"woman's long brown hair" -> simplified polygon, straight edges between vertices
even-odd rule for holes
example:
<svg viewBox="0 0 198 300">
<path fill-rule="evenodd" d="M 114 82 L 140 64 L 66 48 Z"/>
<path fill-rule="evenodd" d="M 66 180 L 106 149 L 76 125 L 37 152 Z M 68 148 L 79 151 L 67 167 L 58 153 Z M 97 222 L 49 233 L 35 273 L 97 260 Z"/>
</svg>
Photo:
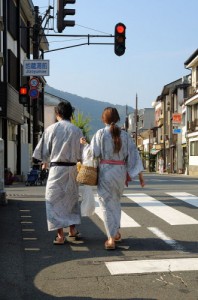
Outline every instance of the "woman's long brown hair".
<svg viewBox="0 0 198 300">
<path fill-rule="evenodd" d="M 116 153 L 120 151 L 122 144 L 120 134 L 121 134 L 121 130 L 116 124 L 119 120 L 120 122 L 120 117 L 116 108 L 110 107 L 106 107 L 108 108 L 105 108 L 102 114 L 102 119 L 103 123 L 110 125 L 110 132 L 114 142 L 114 152 L 116 152 Z"/>
</svg>

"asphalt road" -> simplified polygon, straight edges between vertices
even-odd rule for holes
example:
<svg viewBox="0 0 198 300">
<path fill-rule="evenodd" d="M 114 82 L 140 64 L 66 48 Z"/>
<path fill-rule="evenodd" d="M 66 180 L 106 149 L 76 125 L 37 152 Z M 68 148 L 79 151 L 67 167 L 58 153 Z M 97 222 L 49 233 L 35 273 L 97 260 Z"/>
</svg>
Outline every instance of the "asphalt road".
<svg viewBox="0 0 198 300">
<path fill-rule="evenodd" d="M 103 246 L 106 239 L 101 212 L 97 205 L 94 216 L 82 218 L 82 224 L 77 228 L 81 233 L 81 238 L 77 240 L 69 238 L 64 246 L 54 246 L 52 242 L 56 233 L 47 231 L 44 198 L 45 187 L 27 187 L 23 185 L 15 185 L 6 187 L 8 206 L 0 206 L 0 300 L 18 300 L 57 299 L 113 299 L 146 299 L 193 300 L 198 299 L 198 193 L 198 178 L 181 175 L 171 175 L 145 174 L 146 186 L 142 189 L 137 181 L 132 182 L 125 190 L 122 199 L 122 211 L 121 232 L 123 240 L 114 251 L 106 251 Z M 96 197 L 96 188 L 94 192 Z"/>
</svg>

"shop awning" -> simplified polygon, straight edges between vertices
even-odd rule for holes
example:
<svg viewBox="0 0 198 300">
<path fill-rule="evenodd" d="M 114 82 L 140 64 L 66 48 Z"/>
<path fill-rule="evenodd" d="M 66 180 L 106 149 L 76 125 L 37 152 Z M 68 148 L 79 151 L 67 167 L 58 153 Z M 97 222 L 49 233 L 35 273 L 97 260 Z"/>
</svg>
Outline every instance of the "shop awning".
<svg viewBox="0 0 198 300">
<path fill-rule="evenodd" d="M 150 154 L 155 155 L 160 151 L 162 150 L 152 149 L 150 151 Z"/>
</svg>

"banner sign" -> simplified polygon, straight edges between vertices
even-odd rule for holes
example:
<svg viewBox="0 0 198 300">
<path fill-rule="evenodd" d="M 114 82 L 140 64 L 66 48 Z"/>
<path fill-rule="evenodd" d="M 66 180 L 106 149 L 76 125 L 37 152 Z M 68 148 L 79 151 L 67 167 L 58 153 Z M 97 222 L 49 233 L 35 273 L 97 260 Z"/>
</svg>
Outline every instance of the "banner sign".
<svg viewBox="0 0 198 300">
<path fill-rule="evenodd" d="M 23 76 L 49 76 L 49 60 L 35 59 L 33 60 L 24 60 L 23 63 Z"/>
<path fill-rule="evenodd" d="M 172 122 L 175 123 L 180 124 L 182 120 L 182 114 L 178 113 L 173 113 L 172 116 Z"/>
</svg>

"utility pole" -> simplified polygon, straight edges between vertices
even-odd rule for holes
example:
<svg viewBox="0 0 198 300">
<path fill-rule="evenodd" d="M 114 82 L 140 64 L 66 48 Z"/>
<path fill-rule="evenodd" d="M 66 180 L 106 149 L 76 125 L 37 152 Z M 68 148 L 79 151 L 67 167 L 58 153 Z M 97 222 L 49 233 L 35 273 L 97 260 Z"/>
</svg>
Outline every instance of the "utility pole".
<svg viewBox="0 0 198 300">
<path fill-rule="evenodd" d="M 137 142 L 138 128 L 138 97 L 136 92 L 136 103 L 135 108 L 136 106 L 135 111 L 135 130 L 136 128 L 135 133 L 135 139 L 136 145 L 137 147 Z"/>
<path fill-rule="evenodd" d="M 128 112 L 128 107 L 126 104 L 126 112 L 125 125 L 125 131 L 129 132 L 128 131 L 129 125 Z"/>
<path fill-rule="evenodd" d="M 33 45 L 33 59 L 39 59 L 39 35 L 41 23 L 40 22 L 39 12 L 39 8 L 40 7 L 36 6 L 34 8 L 35 19 L 35 23 L 33 26 L 33 41 L 32 39 Z M 34 150 L 38 142 L 39 132 L 40 131 L 39 124 L 39 115 L 38 117 L 39 111 L 39 99 L 37 98 L 32 101 L 33 111 L 33 150 Z"/>
</svg>

